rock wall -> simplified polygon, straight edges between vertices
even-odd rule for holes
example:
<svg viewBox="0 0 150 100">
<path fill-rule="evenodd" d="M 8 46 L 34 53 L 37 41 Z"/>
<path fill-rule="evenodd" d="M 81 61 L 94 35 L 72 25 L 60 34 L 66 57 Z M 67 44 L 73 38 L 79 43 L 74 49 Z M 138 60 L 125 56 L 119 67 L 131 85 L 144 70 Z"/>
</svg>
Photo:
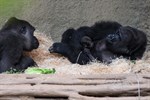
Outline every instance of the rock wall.
<svg viewBox="0 0 150 100">
<path fill-rule="evenodd" d="M 10 2 L 6 0 L 0 0 L 0 25 L 2 25 L 6 19 L 10 17 L 11 16 L 16 16 L 20 18 L 24 19 L 28 21 L 33 25 L 40 31 L 50 36 L 51 36 L 54 41 L 60 41 L 61 35 L 65 30 L 71 27 L 76 28 L 77 28 L 84 25 L 93 25 L 95 22 L 103 20 L 110 20 L 117 21 L 124 25 L 129 25 L 142 30 L 148 34 L 146 35 L 150 35 L 150 0 L 10 0 L 15 2 Z M 5 7 L 3 3 L 6 3 L 4 2 L 9 2 L 10 4 Z M 11 13 L 6 13 L 9 12 Z"/>
</svg>

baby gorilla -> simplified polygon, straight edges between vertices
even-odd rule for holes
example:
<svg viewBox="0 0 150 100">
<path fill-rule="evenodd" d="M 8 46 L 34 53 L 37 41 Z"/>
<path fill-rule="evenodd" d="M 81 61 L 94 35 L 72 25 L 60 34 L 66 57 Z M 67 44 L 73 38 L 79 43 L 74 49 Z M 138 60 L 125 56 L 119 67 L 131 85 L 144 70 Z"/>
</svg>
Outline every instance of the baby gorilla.
<svg viewBox="0 0 150 100">
<path fill-rule="evenodd" d="M 106 44 L 107 48 L 112 52 L 118 55 L 119 56 L 121 55 L 126 58 L 129 59 L 133 60 L 140 59 L 142 58 L 143 54 L 145 51 L 147 43 L 147 38 L 145 33 L 137 29 L 133 28 L 129 26 L 124 26 L 126 27 L 120 27 L 116 33 L 108 35 L 106 39 L 107 39 Z"/>
<path fill-rule="evenodd" d="M 12 68 L 19 70 L 23 70 L 30 66 L 35 66 L 36 64 L 32 58 L 28 57 L 23 55 L 23 51 L 30 51 L 34 49 L 37 49 L 39 45 L 39 43 L 37 39 L 33 34 L 35 30 L 35 28 L 26 21 L 17 19 L 18 18 L 13 17 L 11 18 L 10 18 L 2 28 L 0 31 L 0 73 L 4 72 Z"/>
<path fill-rule="evenodd" d="M 81 40 L 81 44 L 83 45 L 85 53 L 86 51 L 89 57 L 92 61 L 97 60 L 102 62 L 108 64 L 112 62 L 113 61 L 111 60 L 116 58 L 116 55 L 108 50 L 107 45 L 106 47 L 106 43 L 107 39 L 105 38 L 101 40 L 93 42 L 91 38 L 87 36 L 84 36 Z"/>
</svg>

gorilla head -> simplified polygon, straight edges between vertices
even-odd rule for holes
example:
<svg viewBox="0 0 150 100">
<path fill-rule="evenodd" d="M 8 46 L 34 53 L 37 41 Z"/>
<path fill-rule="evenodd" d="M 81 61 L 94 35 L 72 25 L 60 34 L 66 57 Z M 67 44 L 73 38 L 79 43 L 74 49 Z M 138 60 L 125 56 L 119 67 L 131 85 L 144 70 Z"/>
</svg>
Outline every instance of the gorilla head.
<svg viewBox="0 0 150 100">
<path fill-rule="evenodd" d="M 27 51 L 30 51 L 34 49 L 37 49 L 39 45 L 39 43 L 37 39 L 33 34 L 35 30 L 35 28 L 30 24 L 26 21 L 18 19 L 14 17 L 13 17 L 9 19 L 4 26 L 3 25 L 2 31 L 8 31 L 12 32 L 12 34 L 15 34 L 22 38 L 24 42 L 22 43 L 24 43 L 23 46 L 24 46 L 23 49 Z M 7 34 L 9 32 L 5 33 Z"/>
<path fill-rule="evenodd" d="M 32 58 L 24 56 L 23 53 L 24 49 L 26 51 L 30 51 L 34 49 L 37 49 L 39 45 L 39 43 L 37 39 L 34 35 L 35 28 L 29 23 L 27 21 L 18 19 L 14 17 L 11 17 L 2 28 L 0 31 L 0 72 L 3 72 L 9 70 L 10 68 L 14 68 L 19 70 L 23 70 L 30 66 L 32 66 L 36 65 L 36 64 Z"/>
<path fill-rule="evenodd" d="M 61 43 L 64 43 L 68 45 L 73 49 L 81 50 L 83 48 L 80 42 L 81 42 L 82 37 L 86 35 L 87 33 L 91 33 L 91 31 L 92 31 L 90 27 L 86 26 L 82 26 L 84 27 L 81 27 L 76 30 L 72 28 L 65 31 L 62 35 Z"/>
</svg>

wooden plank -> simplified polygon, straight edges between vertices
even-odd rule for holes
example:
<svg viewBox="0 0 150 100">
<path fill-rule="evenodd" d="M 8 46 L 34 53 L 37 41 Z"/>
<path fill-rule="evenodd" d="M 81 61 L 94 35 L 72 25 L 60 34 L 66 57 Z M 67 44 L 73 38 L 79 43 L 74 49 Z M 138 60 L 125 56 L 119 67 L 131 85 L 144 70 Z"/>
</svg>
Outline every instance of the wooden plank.
<svg viewBox="0 0 150 100">
<path fill-rule="evenodd" d="M 0 85 L 0 96 L 9 95 L 27 95 L 25 94 L 36 96 L 34 95 L 45 96 L 56 96 L 60 95 L 61 96 L 65 96 L 67 92 L 68 93 L 72 92 L 74 93 L 78 92 L 81 95 L 86 96 L 90 95 L 102 97 L 100 96 L 134 96 L 138 95 L 138 85 L 131 85 L 133 86 L 127 85 L 109 85 L 105 84 L 107 85 L 92 85 L 88 86 L 81 85 L 83 86 L 77 85 L 44 85 L 33 85 L 35 86 L 27 85 Z M 140 85 L 140 89 L 141 93 L 142 96 L 149 95 L 150 95 L 150 88 L 149 84 L 142 84 L 144 85 Z"/>
<path fill-rule="evenodd" d="M 49 75 L 36 75 L 16 74 L 12 74 L 14 75 L 8 74 L 1 74 L 0 77 L 1 78 L 0 85 L 0 99 L 5 98 L 13 97 L 14 98 L 18 96 L 20 97 L 18 98 L 25 97 L 23 96 L 32 97 L 29 99 L 37 100 L 39 99 L 44 100 L 48 99 L 49 100 L 50 98 L 55 100 L 60 99 L 65 100 L 69 99 L 69 100 L 73 99 L 74 100 L 93 100 L 91 99 L 98 100 L 128 100 L 136 100 L 141 97 L 141 100 L 149 100 L 150 96 L 150 75 L 148 74 L 110 74 L 112 75 L 104 74 L 100 75 L 72 76 Z"/>
</svg>

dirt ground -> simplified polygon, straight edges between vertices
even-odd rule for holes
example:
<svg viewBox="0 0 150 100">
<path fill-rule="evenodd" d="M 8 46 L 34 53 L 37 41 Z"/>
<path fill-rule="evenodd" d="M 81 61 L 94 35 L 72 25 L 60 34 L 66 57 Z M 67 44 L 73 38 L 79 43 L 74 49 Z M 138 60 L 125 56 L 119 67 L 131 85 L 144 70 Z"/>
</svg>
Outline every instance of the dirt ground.
<svg viewBox="0 0 150 100">
<path fill-rule="evenodd" d="M 107 65 L 99 62 L 93 62 L 87 65 L 71 64 L 68 60 L 68 59 L 60 55 L 56 54 L 50 54 L 48 50 L 48 49 L 52 44 L 53 43 L 52 39 L 49 38 L 45 35 L 44 37 L 42 33 L 36 33 L 37 38 L 39 39 L 40 45 L 38 49 L 31 52 L 32 53 L 26 53 L 29 55 L 36 61 L 39 67 L 44 68 L 55 68 L 56 70 L 56 74 L 68 74 L 79 75 L 98 74 L 110 74 L 129 73 L 150 73 L 150 51 L 146 52 L 145 51 L 144 57 L 140 60 L 136 60 L 138 61 L 133 62 L 129 60 L 123 59 L 118 59 L 114 60 L 111 64 Z"/>
</svg>

